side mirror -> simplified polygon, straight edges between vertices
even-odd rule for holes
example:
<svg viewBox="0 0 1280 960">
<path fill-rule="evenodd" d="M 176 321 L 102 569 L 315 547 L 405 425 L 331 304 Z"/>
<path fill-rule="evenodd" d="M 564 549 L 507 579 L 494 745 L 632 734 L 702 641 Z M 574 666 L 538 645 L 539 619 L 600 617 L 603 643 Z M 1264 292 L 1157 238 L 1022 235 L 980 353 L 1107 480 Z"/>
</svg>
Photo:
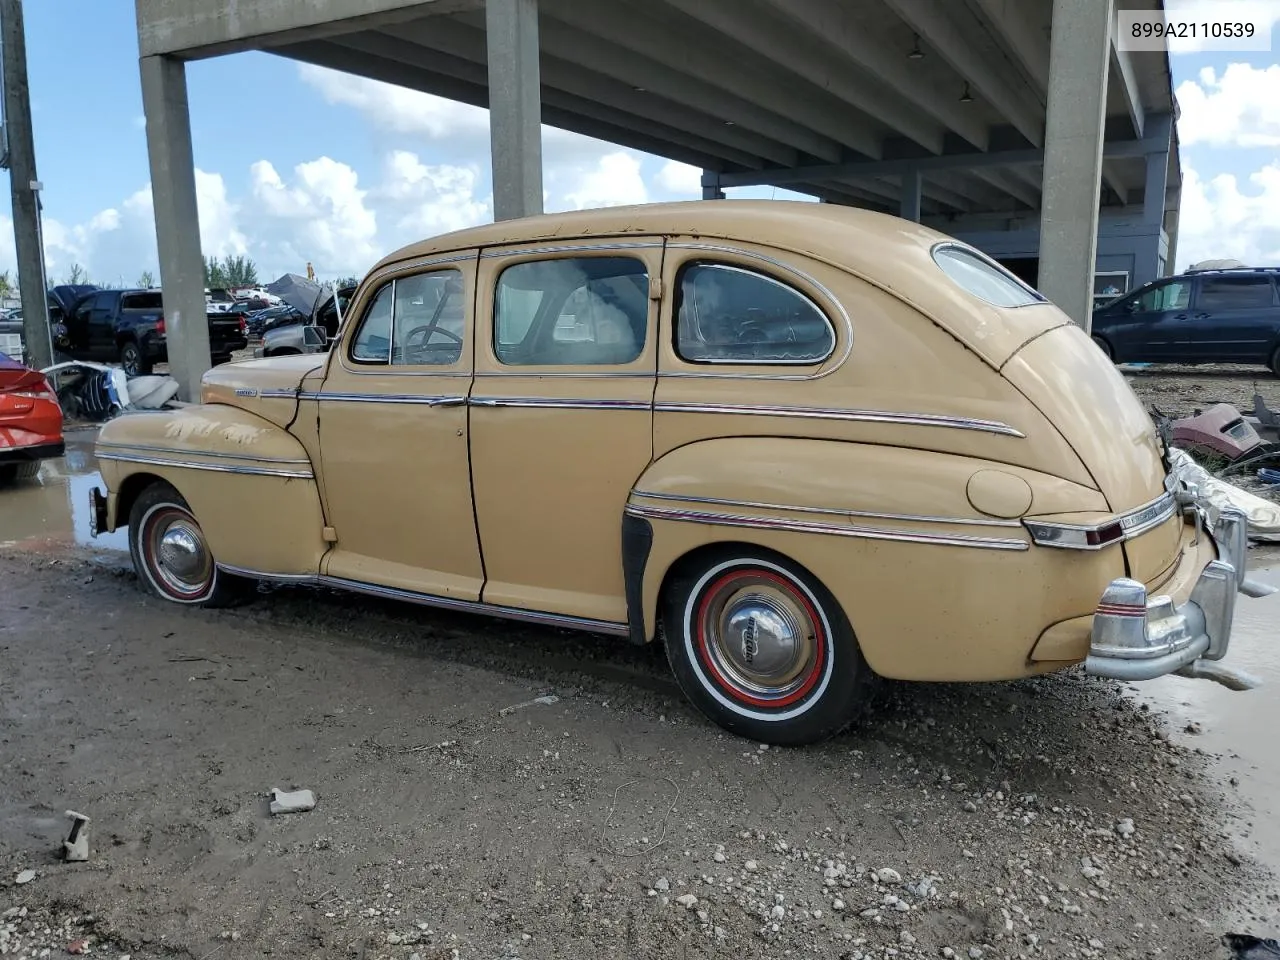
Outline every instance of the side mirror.
<svg viewBox="0 0 1280 960">
<path fill-rule="evenodd" d="M 1139 303 L 1136 299 L 1128 302 L 1125 306 L 1126 313 L 1133 314 L 1139 312 Z"/>
<path fill-rule="evenodd" d="M 308 325 L 303 327 L 302 333 L 304 346 L 309 348 L 324 349 L 327 347 L 327 334 L 324 328 L 316 325 Z"/>
</svg>

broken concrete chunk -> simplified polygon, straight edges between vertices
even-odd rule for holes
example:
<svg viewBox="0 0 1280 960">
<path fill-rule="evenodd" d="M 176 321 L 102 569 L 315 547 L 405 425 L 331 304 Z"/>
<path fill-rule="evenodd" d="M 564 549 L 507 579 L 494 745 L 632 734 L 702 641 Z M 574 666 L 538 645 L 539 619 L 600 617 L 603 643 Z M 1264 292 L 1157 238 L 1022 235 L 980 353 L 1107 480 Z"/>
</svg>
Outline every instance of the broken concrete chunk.
<svg viewBox="0 0 1280 960">
<path fill-rule="evenodd" d="M 36 878 L 36 872 L 31 869 L 27 869 L 18 873 L 15 879 L 16 884 L 23 885 L 28 883 Z"/>
<path fill-rule="evenodd" d="M 75 811 L 68 810 L 65 815 L 72 820 L 70 832 L 67 838 L 63 843 L 64 857 L 69 862 L 78 862 L 87 861 L 89 857 L 89 850 L 88 843 L 89 835 L 88 826 L 90 818 Z"/>
<path fill-rule="evenodd" d="M 314 794 L 311 790 L 307 789 L 290 792 L 283 791 L 278 788 L 273 788 L 271 792 L 270 812 L 274 815 L 278 814 L 309 811 L 315 807 L 316 803 Z"/>
</svg>

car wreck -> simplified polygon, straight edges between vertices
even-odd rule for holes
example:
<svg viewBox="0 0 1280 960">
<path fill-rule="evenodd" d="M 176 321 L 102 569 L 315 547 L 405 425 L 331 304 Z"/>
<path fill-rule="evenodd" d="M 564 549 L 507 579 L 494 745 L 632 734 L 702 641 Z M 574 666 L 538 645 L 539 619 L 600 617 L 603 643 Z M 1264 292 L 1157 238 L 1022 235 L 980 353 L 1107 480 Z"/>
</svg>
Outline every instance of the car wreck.
<svg viewBox="0 0 1280 960">
<path fill-rule="evenodd" d="M 330 351 L 223 365 L 205 375 L 200 405 L 108 423 L 96 444 L 107 492 L 93 491 L 93 512 L 101 529 L 126 528 L 141 583 L 160 598 L 209 607 L 236 601 L 255 580 L 313 583 L 414 602 L 663 643 L 680 687 L 708 718 L 764 743 L 811 743 L 843 729 L 859 714 L 877 677 L 924 681 L 996 681 L 1083 666 L 1097 676 L 1139 681 L 1172 673 L 1221 676 L 1238 592 L 1265 592 L 1246 578 L 1246 517 L 1230 507 L 1209 513 L 1194 489 L 1176 478 L 1154 425 L 1117 369 L 1061 311 L 985 255 L 934 230 L 883 215 L 830 205 L 721 200 L 567 213 L 476 227 L 407 247 L 385 258 L 361 282 Z"/>
</svg>

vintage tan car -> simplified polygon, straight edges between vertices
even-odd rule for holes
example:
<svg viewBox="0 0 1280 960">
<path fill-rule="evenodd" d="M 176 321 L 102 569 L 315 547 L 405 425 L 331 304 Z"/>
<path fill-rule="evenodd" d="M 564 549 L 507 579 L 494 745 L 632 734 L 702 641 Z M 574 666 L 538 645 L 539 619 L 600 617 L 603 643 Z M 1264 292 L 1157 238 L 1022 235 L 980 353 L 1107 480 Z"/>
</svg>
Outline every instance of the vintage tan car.
<svg viewBox="0 0 1280 960">
<path fill-rule="evenodd" d="M 851 208 L 796 202 L 706 201 L 550 215 L 477 227 L 411 246 L 384 259 L 362 282 L 329 353 L 232 363 L 206 373 L 201 404 L 172 412 L 119 417 L 104 428 L 96 448 L 108 490 L 94 493 L 94 514 L 104 530 L 126 526 L 140 580 L 160 597 L 186 604 L 225 604 L 255 580 L 313 583 L 421 603 L 617 635 L 640 645 L 661 639 L 681 688 L 704 713 L 730 730 L 770 743 L 810 743 L 844 728 L 867 701 L 873 678 L 990 682 L 1080 665 L 1100 676 L 1142 680 L 1175 671 L 1203 674 L 1226 653 L 1237 591 L 1246 590 L 1244 515 L 1228 510 L 1209 527 L 1193 493 L 1172 481 L 1154 425 L 1119 373 L 1066 315 L 983 254 L 920 225 Z"/>
</svg>

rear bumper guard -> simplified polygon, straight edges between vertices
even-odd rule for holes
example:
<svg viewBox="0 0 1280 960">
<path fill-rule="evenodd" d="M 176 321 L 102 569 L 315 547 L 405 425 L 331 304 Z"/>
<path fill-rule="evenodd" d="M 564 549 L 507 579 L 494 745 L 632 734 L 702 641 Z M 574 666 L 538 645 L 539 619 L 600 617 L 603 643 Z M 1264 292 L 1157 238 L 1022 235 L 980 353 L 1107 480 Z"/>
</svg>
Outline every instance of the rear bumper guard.
<svg viewBox="0 0 1280 960">
<path fill-rule="evenodd" d="M 1241 511 L 1230 507 L 1221 511 L 1212 533 L 1220 556 L 1204 568 L 1187 602 L 1178 606 L 1169 596 L 1148 597 L 1145 585 L 1129 578 L 1116 579 L 1107 587 L 1094 613 L 1089 654 L 1084 664 L 1088 674 L 1128 681 L 1147 680 L 1173 673 L 1216 680 L 1239 690 L 1254 685 L 1252 679 L 1215 664 L 1227 654 L 1237 595 L 1264 596 L 1275 589 L 1247 578 L 1247 516 Z M 1198 525 L 1206 522 L 1202 508 L 1192 505 Z"/>
</svg>

